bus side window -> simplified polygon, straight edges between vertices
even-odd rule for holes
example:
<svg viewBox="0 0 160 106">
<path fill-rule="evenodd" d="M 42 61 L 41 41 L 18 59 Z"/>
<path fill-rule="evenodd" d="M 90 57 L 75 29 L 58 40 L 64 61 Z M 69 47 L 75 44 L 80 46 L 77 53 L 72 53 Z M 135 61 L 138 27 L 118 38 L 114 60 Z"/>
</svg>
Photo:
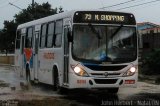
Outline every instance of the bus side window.
<svg viewBox="0 0 160 106">
<path fill-rule="evenodd" d="M 41 30 L 40 44 L 41 49 L 42 48 L 45 48 L 46 46 L 46 38 L 47 28 L 47 24 L 43 24 Z"/>
<path fill-rule="evenodd" d="M 53 46 L 53 42 L 54 28 L 54 24 L 55 26 L 54 22 L 50 23 L 48 25 L 48 29 L 47 33 L 48 31 L 47 36 L 47 47 L 50 48 Z"/>
<path fill-rule="evenodd" d="M 62 43 L 62 39 L 63 27 L 63 21 L 61 20 L 57 21 L 56 20 L 55 33 L 54 38 L 54 42 L 53 43 L 55 47 L 61 47 Z"/>
<path fill-rule="evenodd" d="M 25 48 L 31 48 L 32 46 L 32 41 L 33 37 L 32 39 L 33 35 L 33 28 L 31 26 L 29 29 L 28 27 L 27 34 L 27 35 L 25 43 Z"/>
<path fill-rule="evenodd" d="M 21 34 L 21 30 L 19 30 L 17 31 L 16 40 L 16 44 L 15 42 L 16 46 L 16 49 L 20 49 L 20 42 Z"/>
<path fill-rule="evenodd" d="M 29 38 L 26 38 L 25 44 L 25 48 L 31 48 L 31 42 Z"/>
</svg>

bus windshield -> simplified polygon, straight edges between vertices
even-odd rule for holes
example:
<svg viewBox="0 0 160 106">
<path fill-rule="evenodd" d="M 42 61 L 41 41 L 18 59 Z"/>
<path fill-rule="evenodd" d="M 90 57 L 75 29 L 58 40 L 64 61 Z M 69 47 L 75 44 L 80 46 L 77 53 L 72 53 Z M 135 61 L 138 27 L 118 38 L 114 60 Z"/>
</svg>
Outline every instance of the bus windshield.
<svg viewBox="0 0 160 106">
<path fill-rule="evenodd" d="M 117 26 L 108 26 L 102 25 L 104 26 L 97 25 L 93 25 L 89 24 L 91 25 L 75 25 L 73 29 L 73 44 L 72 48 L 73 52 L 72 52 L 74 60 L 75 59 L 84 62 L 98 62 L 100 63 L 105 62 L 120 63 L 131 62 L 137 59 L 137 40 L 136 29 L 135 27 Z"/>
</svg>

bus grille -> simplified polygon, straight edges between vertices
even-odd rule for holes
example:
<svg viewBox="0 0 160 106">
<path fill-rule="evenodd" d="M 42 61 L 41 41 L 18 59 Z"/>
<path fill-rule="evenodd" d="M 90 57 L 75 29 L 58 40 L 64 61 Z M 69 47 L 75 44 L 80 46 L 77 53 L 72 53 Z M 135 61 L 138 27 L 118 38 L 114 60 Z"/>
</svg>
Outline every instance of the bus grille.
<svg viewBox="0 0 160 106">
<path fill-rule="evenodd" d="M 94 79 L 95 83 L 98 84 L 115 84 L 117 81 L 117 79 Z"/>
<path fill-rule="evenodd" d="M 104 73 L 91 73 L 92 76 L 104 76 Z M 118 76 L 122 73 L 108 73 L 108 76 Z"/>
<path fill-rule="evenodd" d="M 94 71 L 118 71 L 126 67 L 128 65 L 124 65 L 112 66 L 106 66 L 92 65 L 85 65 L 86 67 Z"/>
</svg>

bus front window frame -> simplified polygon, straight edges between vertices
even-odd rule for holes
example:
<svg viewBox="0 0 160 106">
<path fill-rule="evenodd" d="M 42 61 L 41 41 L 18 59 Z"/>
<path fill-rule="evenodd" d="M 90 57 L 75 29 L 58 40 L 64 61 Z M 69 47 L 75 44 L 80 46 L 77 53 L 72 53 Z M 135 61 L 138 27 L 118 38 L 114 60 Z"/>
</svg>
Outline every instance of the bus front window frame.
<svg viewBox="0 0 160 106">
<path fill-rule="evenodd" d="M 100 64 L 104 62 L 111 62 L 112 64 L 125 63 L 132 62 L 136 60 L 137 58 L 137 37 L 136 26 L 134 25 L 135 26 L 131 26 L 123 25 L 125 26 L 117 25 L 105 25 L 97 24 L 93 24 L 93 26 L 99 27 L 103 26 L 109 28 L 109 27 L 112 28 L 116 27 L 114 28 L 118 27 L 116 28 L 122 27 L 122 29 L 125 28 L 133 28 L 134 33 L 133 31 L 133 33 L 134 37 L 133 35 L 134 39 L 134 48 L 135 46 L 134 51 L 134 58 L 133 58 L 129 60 L 130 59 L 126 60 L 125 60 L 120 57 L 118 58 L 120 59 L 119 61 L 117 57 L 117 60 L 114 61 L 108 58 L 108 59 L 107 61 L 101 60 L 103 61 L 99 61 L 90 59 L 85 59 L 76 57 L 74 53 L 74 45 L 75 41 L 74 40 L 75 33 L 74 29 L 75 31 L 75 26 L 79 25 L 80 26 L 88 26 L 85 24 L 74 24 L 73 28 L 73 32 L 72 37 L 73 35 L 72 51 L 72 55 L 73 59 L 78 61 L 95 63 Z M 109 35 L 112 36 L 113 37 L 117 34 L 113 35 L 113 36 L 111 35 L 113 34 L 115 30 L 112 32 L 113 33 Z M 106 50 L 108 45 L 109 44 L 106 44 Z M 107 43 L 109 42 L 107 41 L 106 41 Z M 117 33 L 119 33 L 118 31 Z"/>
</svg>

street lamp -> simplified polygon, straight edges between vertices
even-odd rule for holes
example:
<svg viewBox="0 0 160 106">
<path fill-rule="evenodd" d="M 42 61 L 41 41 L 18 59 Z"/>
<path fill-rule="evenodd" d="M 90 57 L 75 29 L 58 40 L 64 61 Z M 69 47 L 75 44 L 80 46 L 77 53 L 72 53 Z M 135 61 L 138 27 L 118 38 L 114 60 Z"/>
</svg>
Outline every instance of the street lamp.
<svg viewBox="0 0 160 106">
<path fill-rule="evenodd" d="M 17 6 L 12 3 L 9 2 L 9 4 L 21 10 L 24 10 L 22 9 L 21 8 Z"/>
<path fill-rule="evenodd" d="M 14 5 L 14 4 L 9 2 L 9 4 L 23 11 L 24 10 L 16 5 Z M 28 12 L 26 13 L 31 16 L 33 19 L 34 21 L 34 17 L 33 14 L 32 14 Z M 34 0 L 33 1 L 34 3 Z M 33 4 L 32 5 L 33 7 Z"/>
</svg>

